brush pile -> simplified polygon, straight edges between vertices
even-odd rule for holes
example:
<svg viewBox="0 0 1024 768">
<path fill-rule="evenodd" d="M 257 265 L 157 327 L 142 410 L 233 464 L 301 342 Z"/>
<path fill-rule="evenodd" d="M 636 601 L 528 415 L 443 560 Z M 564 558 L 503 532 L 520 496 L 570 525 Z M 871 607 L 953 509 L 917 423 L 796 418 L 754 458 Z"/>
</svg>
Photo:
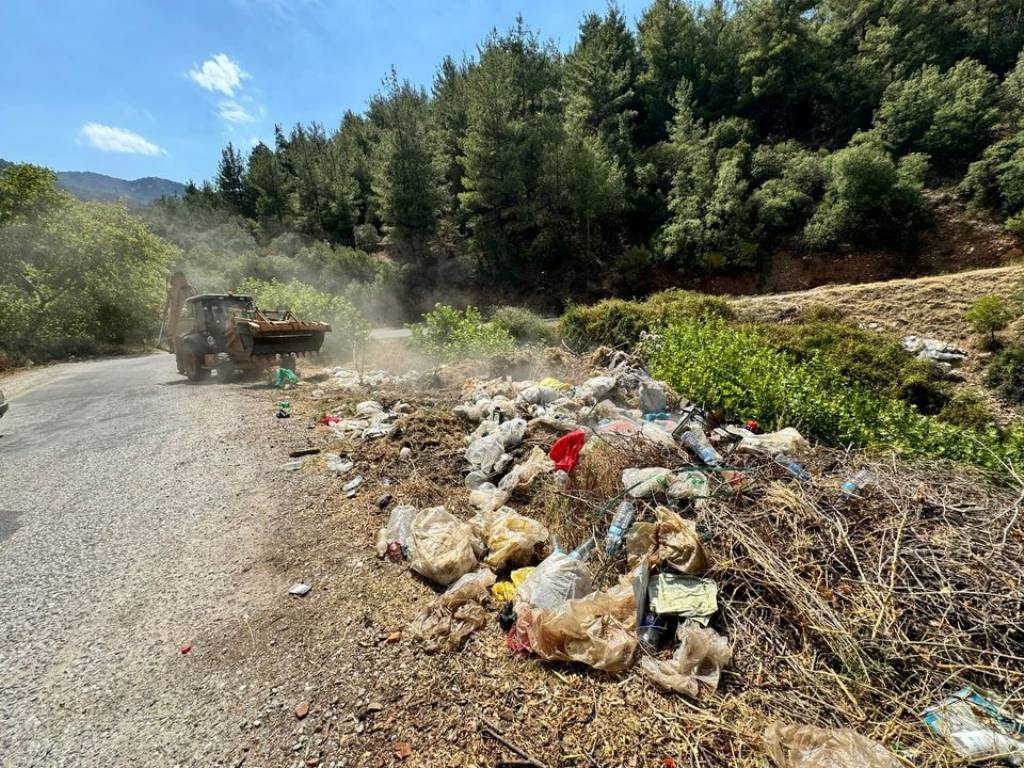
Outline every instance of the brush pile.
<svg viewBox="0 0 1024 768">
<path fill-rule="evenodd" d="M 576 385 L 554 379 L 518 382 L 505 378 L 465 381 L 458 405 L 445 414 L 435 407 L 403 417 L 391 438 L 412 446 L 425 420 L 448 433 L 437 447 L 437 467 L 392 488 L 404 517 L 392 529 L 417 532 L 390 547 L 383 529 L 379 552 L 405 552 L 413 569 L 449 588 L 419 615 L 412 629 L 427 651 L 457 653 L 469 635 L 496 617 L 503 622 L 512 658 L 538 657 L 557 670 L 561 662 L 587 663 L 598 681 L 621 678 L 648 689 L 653 712 L 666 696 L 690 699 L 693 720 L 664 727 L 689 742 L 695 766 L 766 765 L 766 755 L 785 768 L 964 764 L 965 748 L 948 730 L 937 736 L 921 720 L 925 711 L 968 685 L 994 702 L 1004 742 L 987 735 L 990 743 L 1009 744 L 1024 731 L 1010 712 L 1019 711 L 1024 682 L 1021 497 L 1010 482 L 950 463 L 906 463 L 880 455 L 808 446 L 793 429 L 767 436 L 717 421 L 651 379 L 635 359 L 620 355 L 593 358 Z M 707 616 L 686 609 L 668 618 L 665 640 L 676 622 L 675 642 L 645 642 L 653 585 L 667 578 L 690 589 L 716 588 L 718 608 Z M 620 545 L 610 546 L 609 527 L 625 500 L 635 512 Z M 548 452 L 581 431 L 579 455 Z M 458 448 L 450 430 L 461 429 Z"/>
</svg>

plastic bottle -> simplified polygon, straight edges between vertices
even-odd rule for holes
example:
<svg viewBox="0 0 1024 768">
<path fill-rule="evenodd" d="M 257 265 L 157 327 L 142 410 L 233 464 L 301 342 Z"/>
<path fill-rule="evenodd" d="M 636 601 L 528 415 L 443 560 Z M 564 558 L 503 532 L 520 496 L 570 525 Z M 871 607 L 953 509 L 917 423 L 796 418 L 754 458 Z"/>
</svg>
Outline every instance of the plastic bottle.
<svg viewBox="0 0 1024 768">
<path fill-rule="evenodd" d="M 811 479 L 811 474 L 800 464 L 797 461 L 785 454 L 780 453 L 774 457 L 774 461 L 800 480 L 807 481 Z"/>
<path fill-rule="evenodd" d="M 708 466 L 715 467 L 719 466 L 722 460 L 721 456 L 710 444 L 705 433 L 702 430 L 692 429 L 684 431 L 680 438 L 683 445 L 697 455 L 704 464 Z"/>
<path fill-rule="evenodd" d="M 857 472 L 849 479 L 842 484 L 840 491 L 840 499 L 847 500 L 857 495 L 861 489 L 873 482 L 874 478 L 873 474 L 869 470 L 863 469 Z"/>
<path fill-rule="evenodd" d="M 605 543 L 605 554 L 609 556 L 613 555 L 621 545 L 623 538 L 633 521 L 635 514 L 635 505 L 628 501 L 623 501 L 619 505 L 607 532 Z"/>
<path fill-rule="evenodd" d="M 569 553 L 569 559 L 585 562 L 591 555 L 596 547 L 597 543 L 595 537 L 590 537 L 576 548 Z"/>
<path fill-rule="evenodd" d="M 637 638 L 642 647 L 648 652 L 653 654 L 657 652 L 667 630 L 667 620 L 664 616 L 651 612 L 646 612 L 642 622 L 637 632 Z"/>
</svg>

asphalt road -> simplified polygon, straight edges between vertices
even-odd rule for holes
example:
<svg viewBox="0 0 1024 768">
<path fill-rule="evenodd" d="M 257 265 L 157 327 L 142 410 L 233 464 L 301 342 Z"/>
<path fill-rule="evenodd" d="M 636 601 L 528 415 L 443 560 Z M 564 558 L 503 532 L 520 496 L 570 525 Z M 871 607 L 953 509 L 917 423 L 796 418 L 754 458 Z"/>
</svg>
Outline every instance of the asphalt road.
<svg viewBox="0 0 1024 768">
<path fill-rule="evenodd" d="M 259 554 L 281 505 L 274 488 L 277 467 L 262 430 L 270 429 L 268 394 L 249 385 L 187 384 L 175 372 L 170 354 L 59 365 L 0 383 L 13 402 L 0 427 L 0 766 L 71 766 L 210 765 L 236 761 L 230 753 L 248 691 L 239 671 L 205 661 L 229 652 L 208 640 L 233 630 L 285 588 L 260 568 Z M 191 653 L 181 654 L 182 644 L 193 644 Z"/>
</svg>

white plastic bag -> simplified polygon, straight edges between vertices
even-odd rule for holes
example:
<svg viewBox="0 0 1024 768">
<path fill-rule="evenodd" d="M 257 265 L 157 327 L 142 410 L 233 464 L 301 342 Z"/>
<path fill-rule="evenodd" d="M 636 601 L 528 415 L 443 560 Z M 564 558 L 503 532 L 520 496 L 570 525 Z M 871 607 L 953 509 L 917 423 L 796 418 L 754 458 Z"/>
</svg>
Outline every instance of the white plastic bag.
<svg viewBox="0 0 1024 768">
<path fill-rule="evenodd" d="M 534 447 L 528 456 L 522 463 L 515 465 L 512 469 L 499 483 L 499 488 L 510 493 L 517 489 L 529 487 L 537 476 L 553 471 L 555 467 L 554 463 L 540 447 Z"/>
<path fill-rule="evenodd" d="M 589 379 L 582 384 L 576 393 L 577 397 L 583 399 L 588 399 L 596 401 L 603 399 L 617 384 L 617 379 L 612 376 L 597 376 Z"/>
<path fill-rule="evenodd" d="M 504 449 L 496 434 L 490 434 L 473 441 L 466 450 L 465 457 L 470 464 L 478 468 L 485 474 L 490 475 L 494 473 L 496 467 L 500 462 L 504 453 Z"/>
<path fill-rule="evenodd" d="M 489 482 L 483 482 L 471 491 L 469 497 L 469 504 L 482 512 L 492 512 L 502 507 L 508 500 L 510 495 L 508 491 L 500 488 Z"/>
<path fill-rule="evenodd" d="M 570 599 L 578 598 L 590 593 L 593 589 L 591 572 L 584 562 L 572 559 L 564 553 L 556 552 L 544 559 L 517 590 L 516 601 L 538 608 L 557 608 Z"/>
<path fill-rule="evenodd" d="M 431 580 L 444 585 L 450 584 L 466 573 L 476 568 L 477 558 L 474 537 L 471 527 L 450 514 L 444 507 L 440 506 L 423 510 L 412 519 L 409 552 L 411 569 Z"/>
</svg>

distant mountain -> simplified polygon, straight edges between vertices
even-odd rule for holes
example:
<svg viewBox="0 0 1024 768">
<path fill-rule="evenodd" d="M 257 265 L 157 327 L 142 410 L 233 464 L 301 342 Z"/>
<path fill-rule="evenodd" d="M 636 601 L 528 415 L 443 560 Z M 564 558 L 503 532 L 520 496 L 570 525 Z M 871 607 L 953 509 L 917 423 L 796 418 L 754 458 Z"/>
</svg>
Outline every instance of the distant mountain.
<svg viewBox="0 0 1024 768">
<path fill-rule="evenodd" d="M 126 180 L 91 172 L 80 172 L 58 171 L 57 176 L 59 185 L 84 200 L 110 201 L 124 198 L 128 203 L 147 204 L 165 196 L 183 196 L 184 184 L 159 177 L 148 177 L 132 180 Z"/>
<path fill-rule="evenodd" d="M 182 196 L 184 192 L 184 185 L 178 182 L 158 177 L 146 177 L 133 180 L 126 180 L 92 172 L 57 171 L 58 185 L 84 200 L 112 201 L 122 199 L 132 204 L 142 205 L 150 203 L 164 196 Z M 0 171 L 14 163 L 0 158 Z"/>
</svg>

